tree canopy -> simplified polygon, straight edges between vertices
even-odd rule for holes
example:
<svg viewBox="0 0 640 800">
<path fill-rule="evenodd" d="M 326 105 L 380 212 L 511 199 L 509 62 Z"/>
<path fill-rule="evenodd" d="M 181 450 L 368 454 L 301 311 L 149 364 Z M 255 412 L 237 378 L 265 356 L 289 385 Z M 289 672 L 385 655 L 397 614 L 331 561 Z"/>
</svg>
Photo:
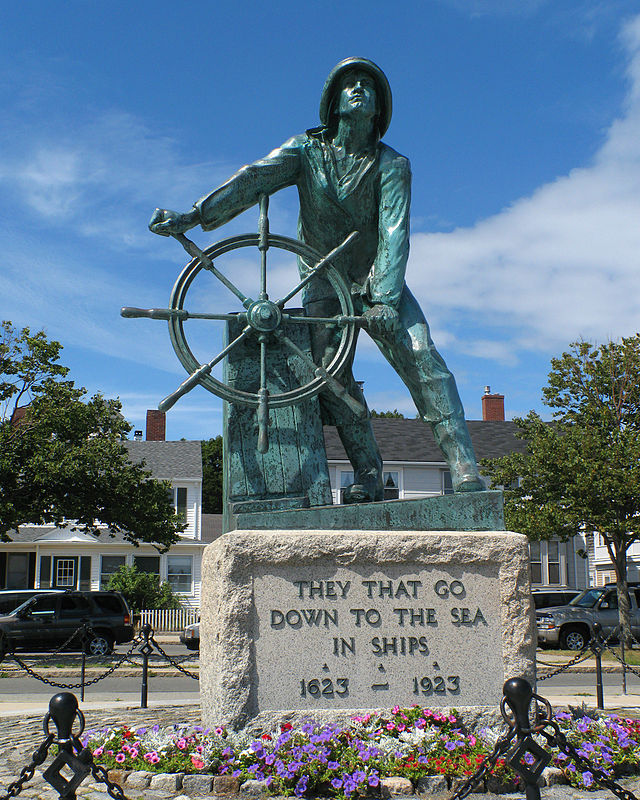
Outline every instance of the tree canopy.
<svg viewBox="0 0 640 800">
<path fill-rule="evenodd" d="M 603 538 L 616 573 L 620 614 L 628 637 L 630 630 L 628 626 L 627 553 L 630 546 L 640 539 L 640 353 L 640 333 L 632 337 L 600 345 L 578 342 L 571 344 L 569 351 L 552 360 L 547 386 L 543 390 L 544 401 L 552 411 L 553 421 L 547 424 L 533 411 L 524 419 L 514 419 L 519 429 L 518 436 L 527 442 L 526 453 L 514 453 L 484 465 L 494 484 L 511 488 L 505 493 L 505 512 L 507 527 L 537 540 L 557 536 L 565 539 L 581 531 L 599 533 Z"/>
<path fill-rule="evenodd" d="M 203 484 L 202 491 L 202 505 L 203 513 L 212 514 L 221 514 L 223 507 L 222 489 L 223 473 L 223 437 L 220 435 L 201 442 L 202 452 Z"/>
<path fill-rule="evenodd" d="M 43 330 L 33 334 L 28 327 L 18 332 L 9 321 L 3 321 L 0 336 L 0 540 L 10 540 L 10 532 L 25 524 L 71 524 L 96 534 L 121 533 L 130 543 L 149 542 L 164 551 L 178 539 L 184 524 L 175 514 L 167 482 L 154 481 L 144 466 L 130 462 L 124 442 L 131 426 L 122 416 L 120 402 L 97 394 L 86 400 L 86 390 L 66 379 L 69 369 L 58 363 L 62 347 L 59 342 L 48 340 Z"/>
</svg>

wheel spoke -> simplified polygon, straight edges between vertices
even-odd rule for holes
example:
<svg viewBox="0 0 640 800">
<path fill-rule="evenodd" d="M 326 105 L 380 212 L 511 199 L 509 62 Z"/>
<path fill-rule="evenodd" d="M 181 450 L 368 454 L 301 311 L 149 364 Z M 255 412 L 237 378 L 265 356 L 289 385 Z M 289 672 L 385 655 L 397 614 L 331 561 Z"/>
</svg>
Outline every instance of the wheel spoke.
<svg viewBox="0 0 640 800">
<path fill-rule="evenodd" d="M 331 317 L 299 316 L 290 315 L 283 312 L 282 319 L 288 323 L 299 324 L 312 324 L 335 325 L 343 327 L 349 324 L 354 324 L 362 327 L 366 327 L 366 319 L 361 316 L 354 316 L 338 315 Z"/>
<path fill-rule="evenodd" d="M 266 336 L 262 335 L 259 340 L 260 344 L 260 388 L 258 393 L 259 399 L 257 412 L 258 430 L 258 441 L 257 448 L 259 453 L 266 453 L 269 447 L 268 434 L 269 410 L 268 403 L 269 393 L 267 387 L 267 382 L 266 361 L 267 349 Z"/>
<path fill-rule="evenodd" d="M 214 366 L 222 360 L 231 350 L 251 333 L 252 329 L 248 324 L 239 335 L 229 344 L 213 359 L 196 370 L 184 381 L 180 385 L 176 390 L 161 401 L 158 406 L 158 410 L 166 411 L 172 407 L 178 400 L 187 393 L 199 383 L 201 378 L 209 375 Z"/>
<path fill-rule="evenodd" d="M 196 245 L 183 234 L 172 234 L 183 246 L 187 253 L 198 260 L 202 266 L 216 276 L 242 303 L 245 308 L 248 308 L 254 301 L 242 293 L 233 283 L 217 270 L 210 258 Z"/>
<path fill-rule="evenodd" d="M 358 231 L 352 231 L 342 243 L 335 248 L 317 263 L 298 284 L 294 289 L 290 291 L 287 295 L 276 303 L 281 308 L 315 277 L 330 263 L 330 261 L 338 255 L 356 239 L 359 235 Z"/>
<path fill-rule="evenodd" d="M 366 407 L 350 396 L 344 386 L 332 376 L 327 371 L 324 367 L 316 365 L 312 358 L 299 347 L 281 331 L 275 331 L 274 333 L 281 342 L 304 361 L 310 369 L 312 369 L 316 377 L 323 379 L 330 390 L 346 404 L 357 417 L 362 418 L 366 416 L 367 412 Z"/>
<path fill-rule="evenodd" d="M 164 320 L 168 320 L 176 318 L 180 320 L 193 319 L 244 321 L 246 320 L 246 314 L 242 313 L 234 314 L 223 314 L 191 312 L 183 309 L 161 308 L 153 308 L 147 309 L 132 307 L 123 307 L 120 313 L 122 317 L 129 318 L 146 318 Z"/>
<path fill-rule="evenodd" d="M 268 239 L 269 233 L 269 223 L 268 216 L 269 196 L 265 194 L 260 196 L 260 211 L 258 228 L 259 238 L 258 248 L 261 255 L 261 285 L 259 298 L 262 300 L 268 299 L 267 288 L 267 273 L 266 269 L 267 263 L 267 251 L 269 248 L 269 243 Z"/>
</svg>

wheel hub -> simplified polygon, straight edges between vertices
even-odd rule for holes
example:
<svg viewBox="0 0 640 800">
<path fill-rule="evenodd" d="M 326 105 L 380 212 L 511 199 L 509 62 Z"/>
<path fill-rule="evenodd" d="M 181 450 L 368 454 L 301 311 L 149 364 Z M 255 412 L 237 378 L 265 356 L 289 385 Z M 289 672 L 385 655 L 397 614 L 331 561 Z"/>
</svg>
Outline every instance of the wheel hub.
<svg viewBox="0 0 640 800">
<path fill-rule="evenodd" d="M 247 320 L 251 327 L 260 332 L 272 332 L 279 326 L 282 320 L 282 313 L 279 307 L 274 303 L 268 300 L 259 300 L 252 304 L 247 313 Z"/>
</svg>

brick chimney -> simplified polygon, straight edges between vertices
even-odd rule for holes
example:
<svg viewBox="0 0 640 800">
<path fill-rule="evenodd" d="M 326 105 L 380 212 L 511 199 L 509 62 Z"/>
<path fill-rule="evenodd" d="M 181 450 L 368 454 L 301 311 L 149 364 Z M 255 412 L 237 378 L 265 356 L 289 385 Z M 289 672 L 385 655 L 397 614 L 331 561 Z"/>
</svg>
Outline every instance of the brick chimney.
<svg viewBox="0 0 640 800">
<path fill-rule="evenodd" d="M 504 395 L 500 394 L 491 393 L 490 386 L 486 386 L 482 399 L 482 415 L 483 421 L 505 421 L 504 404 Z"/>
<path fill-rule="evenodd" d="M 166 417 L 165 412 L 154 409 L 147 410 L 146 419 L 146 441 L 165 441 L 166 433 Z"/>
</svg>

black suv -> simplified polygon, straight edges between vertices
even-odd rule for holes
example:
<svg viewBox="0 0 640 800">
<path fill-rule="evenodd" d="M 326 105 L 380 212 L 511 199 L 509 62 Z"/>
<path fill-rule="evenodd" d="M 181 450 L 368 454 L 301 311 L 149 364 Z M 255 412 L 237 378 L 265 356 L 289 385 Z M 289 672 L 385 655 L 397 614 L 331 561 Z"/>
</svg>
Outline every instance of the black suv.
<svg viewBox="0 0 640 800">
<path fill-rule="evenodd" d="M 79 648 L 83 646 L 82 627 L 85 622 L 90 630 L 85 646 L 88 653 L 94 655 L 105 655 L 111 652 L 114 645 L 130 641 L 134 636 L 130 610 L 124 598 L 118 591 L 66 591 L 61 593 L 38 594 L 25 602 L 9 615 L 0 616 L 0 656 L 11 650 L 49 650 L 57 648 L 69 640 L 69 648 Z"/>
</svg>

